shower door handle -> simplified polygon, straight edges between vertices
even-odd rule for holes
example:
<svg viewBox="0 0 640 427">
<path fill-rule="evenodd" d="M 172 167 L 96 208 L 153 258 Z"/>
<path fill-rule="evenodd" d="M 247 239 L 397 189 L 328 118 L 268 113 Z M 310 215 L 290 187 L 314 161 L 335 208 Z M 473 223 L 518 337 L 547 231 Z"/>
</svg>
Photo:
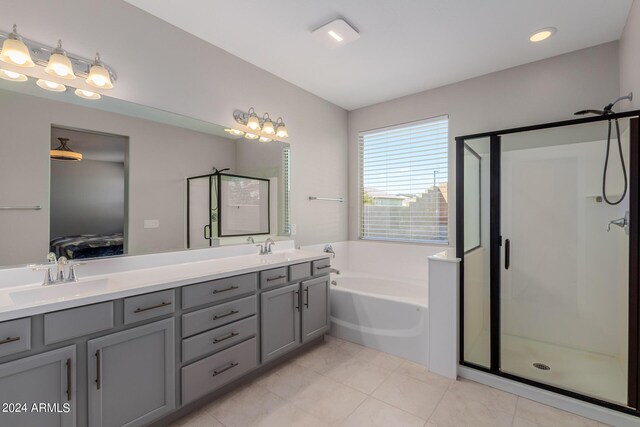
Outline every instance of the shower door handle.
<svg viewBox="0 0 640 427">
<path fill-rule="evenodd" d="M 507 239 L 505 241 L 505 270 L 508 270 L 510 267 L 510 241 L 511 240 Z"/>
</svg>

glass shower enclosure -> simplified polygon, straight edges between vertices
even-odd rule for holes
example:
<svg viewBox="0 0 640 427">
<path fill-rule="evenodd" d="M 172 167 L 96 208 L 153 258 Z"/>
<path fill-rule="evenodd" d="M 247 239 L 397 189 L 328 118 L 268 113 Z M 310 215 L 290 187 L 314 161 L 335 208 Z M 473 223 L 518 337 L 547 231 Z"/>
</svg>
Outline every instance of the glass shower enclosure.
<svg viewBox="0 0 640 427">
<path fill-rule="evenodd" d="M 461 311 L 460 364 L 618 410 L 638 415 L 639 276 L 640 144 L 638 111 L 457 137 L 457 252 L 462 261 L 460 287 Z M 603 178 L 609 124 L 615 131 L 615 119 L 619 121 L 621 158 L 616 133 L 612 130 L 606 173 Z"/>
</svg>

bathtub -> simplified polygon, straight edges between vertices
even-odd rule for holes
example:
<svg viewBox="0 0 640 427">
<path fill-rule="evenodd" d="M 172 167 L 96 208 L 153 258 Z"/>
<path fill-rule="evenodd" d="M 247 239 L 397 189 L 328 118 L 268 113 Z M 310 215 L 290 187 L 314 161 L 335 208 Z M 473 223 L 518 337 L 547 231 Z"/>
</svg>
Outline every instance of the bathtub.
<svg viewBox="0 0 640 427">
<path fill-rule="evenodd" d="M 442 251 L 442 247 L 423 246 L 382 242 L 348 241 L 332 243 L 336 256 L 332 261 L 332 267 L 340 270 L 341 274 L 332 274 L 330 290 L 331 318 L 331 335 L 410 360 L 428 367 L 429 338 L 428 333 L 428 257 Z M 301 249 L 321 251 L 325 245 L 313 245 Z"/>
</svg>

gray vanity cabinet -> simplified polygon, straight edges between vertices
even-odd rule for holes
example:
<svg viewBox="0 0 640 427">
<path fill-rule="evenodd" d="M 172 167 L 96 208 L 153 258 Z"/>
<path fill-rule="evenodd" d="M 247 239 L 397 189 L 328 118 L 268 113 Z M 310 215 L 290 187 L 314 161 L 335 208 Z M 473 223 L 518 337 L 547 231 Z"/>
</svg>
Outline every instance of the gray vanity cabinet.
<svg viewBox="0 0 640 427">
<path fill-rule="evenodd" d="M 329 313 L 329 276 L 324 276 L 318 278 L 302 282 L 301 286 L 302 312 L 302 341 L 303 343 L 325 334 L 329 329 L 330 324 Z"/>
<path fill-rule="evenodd" d="M 91 427 L 139 426 L 144 425 L 172 411 L 175 406 L 174 318 L 170 318 L 88 341 L 89 423 Z"/>
<path fill-rule="evenodd" d="M 0 426 L 56 427 L 70 427 L 75 426 L 76 400 L 75 386 L 76 376 L 75 368 L 76 364 L 76 347 L 74 345 L 20 359 L 0 365 Z M 49 405 L 44 407 L 39 404 Z"/>
<path fill-rule="evenodd" d="M 295 347 L 300 343 L 300 302 L 299 295 L 300 285 L 296 283 L 273 290 L 261 293 L 261 351 L 263 363 L 273 359 Z"/>
</svg>

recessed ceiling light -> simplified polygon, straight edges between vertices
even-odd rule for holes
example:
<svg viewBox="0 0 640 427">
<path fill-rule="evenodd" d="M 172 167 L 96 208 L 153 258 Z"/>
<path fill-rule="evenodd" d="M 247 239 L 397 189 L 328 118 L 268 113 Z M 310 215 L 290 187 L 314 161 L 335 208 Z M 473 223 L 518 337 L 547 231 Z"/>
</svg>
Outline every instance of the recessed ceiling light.
<svg viewBox="0 0 640 427">
<path fill-rule="evenodd" d="M 549 38 L 554 35 L 557 31 L 557 29 L 553 27 L 548 27 L 539 30 L 532 34 L 529 38 L 530 41 L 535 43 L 538 42 L 543 41 Z"/>
<path fill-rule="evenodd" d="M 360 34 L 343 19 L 337 19 L 313 31 L 312 34 L 314 38 L 329 48 L 341 47 L 359 38 Z"/>
</svg>

